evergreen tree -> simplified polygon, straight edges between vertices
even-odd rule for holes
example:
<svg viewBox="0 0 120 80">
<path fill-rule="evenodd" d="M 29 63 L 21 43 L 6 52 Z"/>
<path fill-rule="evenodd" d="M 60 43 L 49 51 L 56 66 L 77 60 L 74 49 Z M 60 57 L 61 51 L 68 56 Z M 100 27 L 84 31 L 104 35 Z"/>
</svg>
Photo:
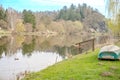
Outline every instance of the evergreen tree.
<svg viewBox="0 0 120 80">
<path fill-rule="evenodd" d="M 90 11 L 87 10 L 89 10 L 86 4 L 83 4 L 81 7 L 80 3 L 77 8 L 75 5 L 71 4 L 71 5 L 68 9 L 65 5 L 63 8 L 63 10 L 62 8 L 58 14 L 57 18 L 56 19 L 70 20 L 73 21 L 79 20 L 79 21 L 84 19 L 88 14 Z"/>
<path fill-rule="evenodd" d="M 2 9 L 0 9 L 0 19 L 4 20 L 5 22 L 7 17 L 4 10 Z"/>
<path fill-rule="evenodd" d="M 31 23 L 34 30 L 35 28 L 35 23 L 36 25 L 35 21 L 35 17 L 32 12 L 33 11 L 28 10 L 30 11 L 25 10 L 24 9 L 23 14 L 24 23 Z"/>
</svg>

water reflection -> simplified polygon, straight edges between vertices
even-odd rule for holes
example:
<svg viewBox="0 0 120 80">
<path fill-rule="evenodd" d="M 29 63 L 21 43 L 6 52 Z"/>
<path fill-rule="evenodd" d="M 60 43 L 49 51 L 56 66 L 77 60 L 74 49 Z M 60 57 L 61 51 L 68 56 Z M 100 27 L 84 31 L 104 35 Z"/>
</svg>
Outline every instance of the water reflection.
<svg viewBox="0 0 120 80">
<path fill-rule="evenodd" d="M 31 53 L 31 56 L 28 57 L 27 54 L 25 57 L 22 53 L 22 50 L 18 50 L 16 54 L 15 54 L 10 57 L 5 56 L 4 52 L 0 61 L 0 80 L 14 80 L 16 79 L 18 75 L 22 77 L 23 76 L 19 74 L 25 74 L 22 72 L 29 71 L 27 72 L 36 71 L 46 68 L 48 66 L 53 64 L 62 60 L 62 57 L 58 54 L 57 53 L 43 52 L 34 51 L 32 55 Z M 57 61 L 56 59 L 57 56 Z"/>
<path fill-rule="evenodd" d="M 15 80 L 20 76 L 28 73 L 28 72 L 41 70 L 64 59 L 69 58 L 74 55 L 80 54 L 81 53 L 91 48 L 91 44 L 87 45 L 86 43 L 82 48 L 82 49 L 77 48 L 73 45 L 76 43 L 81 42 L 90 38 L 90 36 L 68 36 L 64 35 L 53 37 L 34 36 L 27 36 L 19 35 L 16 35 L 12 36 L 5 36 L 0 38 L 0 80 Z M 97 43 L 101 43 L 99 41 L 103 40 L 98 38 Z"/>
<path fill-rule="evenodd" d="M 80 42 L 82 39 L 82 38 L 74 36 L 68 37 L 63 35 L 58 37 L 48 37 L 48 38 L 41 36 L 27 36 L 19 35 L 16 35 L 12 36 L 5 36 L 0 38 L 0 80 L 14 80 L 18 79 L 19 76 L 23 75 L 28 72 L 35 71 L 37 71 L 45 68 L 62 60 L 67 58 L 71 55 L 75 55 L 79 53 L 79 50 L 72 45 L 76 43 L 76 42 Z"/>
<path fill-rule="evenodd" d="M 34 51 L 52 52 L 56 52 L 60 54 L 58 55 L 64 56 L 66 50 L 66 46 L 69 50 L 70 53 L 70 49 L 74 48 L 75 49 L 74 46 L 73 45 L 78 42 L 82 41 L 82 38 L 80 37 L 74 37 L 76 36 L 72 37 L 61 36 L 59 37 L 50 37 L 48 38 L 40 36 L 27 36 L 19 35 L 16 35 L 12 36 L 8 36 L 0 38 L 0 56 L 3 57 L 1 56 L 4 52 L 5 54 L 5 56 L 10 56 L 18 52 L 16 51 L 20 49 L 22 50 L 22 55 L 32 56 L 30 55 L 33 54 Z M 75 55 L 77 53 L 79 52 L 77 52 L 75 53 L 74 51 Z M 74 55 L 73 52 L 72 54 Z M 77 50 L 75 50 L 73 50 L 75 51 Z"/>
</svg>

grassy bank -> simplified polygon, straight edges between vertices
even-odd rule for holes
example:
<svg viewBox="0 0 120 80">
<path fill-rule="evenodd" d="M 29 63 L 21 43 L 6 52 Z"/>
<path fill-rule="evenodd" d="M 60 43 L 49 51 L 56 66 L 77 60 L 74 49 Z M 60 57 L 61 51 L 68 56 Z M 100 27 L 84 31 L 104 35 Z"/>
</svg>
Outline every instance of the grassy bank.
<svg viewBox="0 0 120 80">
<path fill-rule="evenodd" d="M 101 61 L 97 59 L 97 54 L 98 56 L 99 49 L 95 50 L 97 51 L 86 53 L 88 54 L 81 54 L 74 57 L 70 59 L 67 59 L 52 66 L 48 67 L 48 68 L 43 70 L 39 72 L 33 73 L 30 74 L 25 77 L 24 80 L 120 80 L 120 61 Z"/>
</svg>

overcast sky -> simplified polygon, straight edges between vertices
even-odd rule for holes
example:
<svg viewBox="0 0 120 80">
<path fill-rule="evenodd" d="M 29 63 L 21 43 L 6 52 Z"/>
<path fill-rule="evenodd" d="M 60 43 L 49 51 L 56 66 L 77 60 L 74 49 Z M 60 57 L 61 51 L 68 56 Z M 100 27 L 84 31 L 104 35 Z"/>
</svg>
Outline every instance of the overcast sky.
<svg viewBox="0 0 120 80">
<path fill-rule="evenodd" d="M 76 5 L 81 4 L 81 6 L 84 2 L 85 3 L 89 6 L 90 6 L 99 10 L 99 12 L 100 12 L 105 15 L 105 4 L 104 0 L 0 0 L 0 5 L 2 5 L 5 9 L 9 7 L 11 7 L 19 11 L 22 11 L 24 9 L 35 11 L 44 11 L 49 10 L 47 11 L 60 10 L 63 6 L 67 6 L 69 7 L 72 3 Z"/>
</svg>

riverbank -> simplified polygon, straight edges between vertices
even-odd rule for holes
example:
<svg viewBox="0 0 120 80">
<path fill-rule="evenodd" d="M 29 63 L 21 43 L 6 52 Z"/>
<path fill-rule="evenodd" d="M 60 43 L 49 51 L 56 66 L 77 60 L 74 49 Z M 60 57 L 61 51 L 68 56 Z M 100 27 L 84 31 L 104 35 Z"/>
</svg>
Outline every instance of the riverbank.
<svg viewBox="0 0 120 80">
<path fill-rule="evenodd" d="M 12 32 L 4 30 L 0 30 L 0 37 L 4 36 L 8 36 L 12 34 L 10 33 Z"/>
<path fill-rule="evenodd" d="M 101 61 L 97 59 L 97 54 L 98 56 L 99 49 L 98 49 L 93 52 L 92 51 L 87 53 L 88 54 L 82 54 L 72 57 L 74 58 L 67 59 L 63 61 L 49 67 L 41 71 L 29 74 L 30 75 L 26 75 L 26 77 L 22 80 L 119 80 L 120 78 L 120 62 L 118 61 Z"/>
</svg>

